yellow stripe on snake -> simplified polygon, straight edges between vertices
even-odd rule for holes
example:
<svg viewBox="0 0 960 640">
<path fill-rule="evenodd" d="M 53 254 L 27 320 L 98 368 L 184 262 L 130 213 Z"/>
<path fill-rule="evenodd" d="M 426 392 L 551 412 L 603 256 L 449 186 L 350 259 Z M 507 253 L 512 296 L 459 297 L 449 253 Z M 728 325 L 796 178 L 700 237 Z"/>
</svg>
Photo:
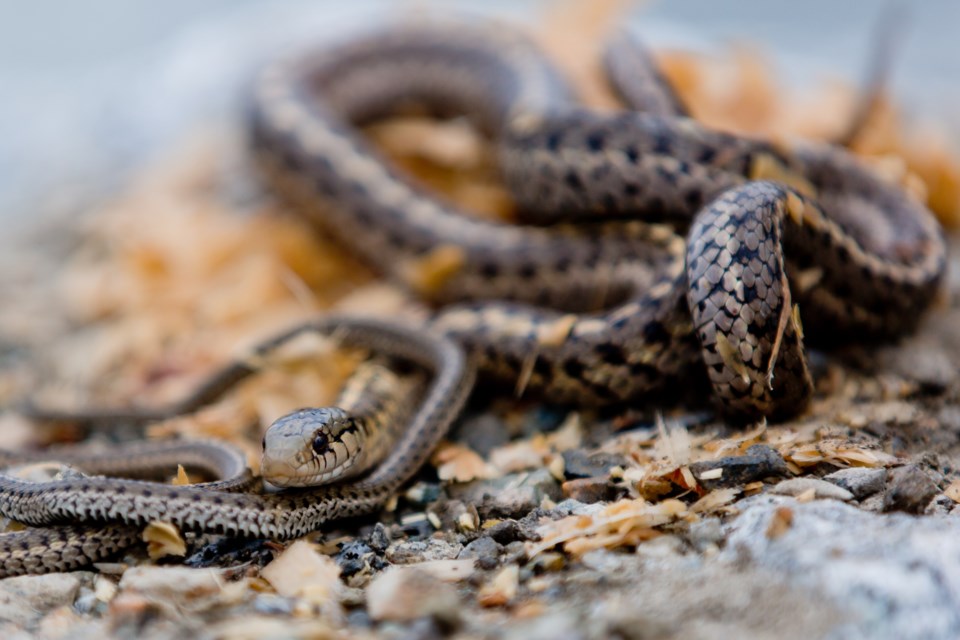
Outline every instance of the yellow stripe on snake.
<svg viewBox="0 0 960 640">
<path fill-rule="evenodd" d="M 417 471 L 460 410 L 473 380 L 462 347 L 483 373 L 556 401 L 586 405 L 648 402 L 651 393 L 706 371 L 718 409 L 734 420 L 790 416 L 804 410 L 813 391 L 803 349 L 804 334 L 823 343 L 891 338 L 912 330 L 945 276 L 946 248 L 939 225 L 922 205 L 838 147 L 801 141 L 773 144 L 710 130 L 691 119 L 641 46 L 625 35 L 614 40 L 606 58 L 608 76 L 629 110 L 604 114 L 581 109 L 561 76 L 531 43 L 509 29 L 446 23 L 393 29 L 281 62 L 266 70 L 254 91 L 249 120 L 253 151 L 271 186 L 341 243 L 439 307 L 428 326 L 414 331 L 387 321 L 321 320 L 310 327 L 426 370 L 431 383 L 393 436 L 384 462 L 361 477 L 325 487 L 265 495 L 221 492 L 104 478 L 69 479 L 37 485 L 0 476 L 0 512 L 31 525 L 168 520 L 184 528 L 280 538 L 302 535 L 335 518 L 372 511 Z M 502 174 L 524 216 L 524 225 L 497 224 L 471 218 L 402 176 L 359 134 L 359 127 L 410 106 L 441 116 L 465 116 L 497 145 Z M 322 480 L 348 477 L 346 471 L 316 471 L 354 459 L 366 441 L 351 417 L 336 409 L 285 417 L 286 436 L 267 439 L 301 444 L 279 454 L 285 461 L 299 455 Z M 27 541 L 0 545 L 7 572 L 73 567 L 66 559 L 33 562 L 39 543 Z M 236 362 L 172 412 L 186 410 L 209 400 L 251 370 Z M 84 536 L 73 529 L 57 538 L 58 549 L 81 545 Z M 268 454 L 268 468 L 289 468 Z M 260 347 L 267 352 L 288 335 Z M 72 556 L 89 562 L 92 551 Z"/>
</svg>

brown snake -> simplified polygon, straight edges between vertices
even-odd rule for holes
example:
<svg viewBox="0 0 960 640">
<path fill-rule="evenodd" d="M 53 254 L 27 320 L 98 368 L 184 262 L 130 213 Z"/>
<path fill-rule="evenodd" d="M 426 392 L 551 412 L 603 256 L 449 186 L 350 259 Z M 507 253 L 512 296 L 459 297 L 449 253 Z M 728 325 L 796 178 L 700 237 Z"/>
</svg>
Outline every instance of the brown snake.
<svg viewBox="0 0 960 640">
<path fill-rule="evenodd" d="M 0 476 L 0 512 L 35 525 L 86 520 L 140 523 L 165 519 L 186 528 L 282 538 L 303 534 L 334 518 L 372 510 L 418 468 L 463 403 L 471 374 L 447 336 L 466 346 L 482 371 L 562 402 L 594 404 L 630 402 L 706 366 L 720 409 L 737 419 L 793 415 L 805 407 L 813 390 L 803 351 L 800 308 L 809 334 L 823 342 L 894 337 L 910 330 L 935 295 L 945 272 L 946 250 L 939 225 L 922 205 L 838 147 L 811 143 L 774 144 L 710 130 L 690 119 L 641 47 L 626 37 L 615 40 L 606 61 L 612 83 L 632 111 L 597 113 L 580 109 L 558 73 L 527 40 L 506 29 L 445 24 L 395 29 L 272 66 L 257 83 L 250 118 L 253 148 L 272 185 L 336 238 L 382 270 L 442 307 L 431 323 L 432 338 L 411 331 L 396 340 L 368 335 L 384 353 L 412 360 L 434 374 L 430 388 L 385 463 L 363 479 L 327 488 L 265 496 L 211 492 L 106 479 L 31 484 Z M 527 221 L 540 226 L 500 225 L 468 217 L 397 173 L 359 133 L 356 128 L 409 106 L 440 116 L 463 115 L 497 143 L 503 175 Z M 643 214 L 662 224 L 626 220 Z M 670 225 L 689 228 L 684 240 Z M 379 324 L 376 331 L 398 331 L 390 324 Z"/>
</svg>

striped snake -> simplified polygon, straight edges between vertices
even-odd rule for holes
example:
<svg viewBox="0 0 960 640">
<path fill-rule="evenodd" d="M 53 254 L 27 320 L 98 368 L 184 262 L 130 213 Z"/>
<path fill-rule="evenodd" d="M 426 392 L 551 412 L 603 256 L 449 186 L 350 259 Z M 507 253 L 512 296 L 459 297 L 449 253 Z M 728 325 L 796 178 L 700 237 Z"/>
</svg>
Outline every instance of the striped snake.
<svg viewBox="0 0 960 640">
<path fill-rule="evenodd" d="M 945 273 L 946 251 L 941 229 L 925 207 L 836 146 L 799 141 L 772 143 L 710 130 L 691 119 L 641 46 L 625 35 L 614 40 L 605 60 L 610 82 L 630 110 L 608 114 L 579 108 L 568 85 L 532 44 L 509 29 L 443 23 L 399 28 L 274 64 L 256 84 L 249 120 L 255 158 L 271 186 L 340 242 L 440 308 L 423 331 L 403 330 L 391 322 L 319 321 L 312 328 L 321 331 L 341 330 L 348 341 L 374 347 L 376 353 L 411 361 L 432 375 L 407 427 L 377 442 L 377 431 L 361 433 L 349 414 L 336 410 L 303 411 L 285 419 L 274 437 L 282 453 L 264 463 L 292 485 L 289 459 L 319 460 L 305 448 L 319 448 L 338 471 L 311 470 L 318 479 L 346 478 L 372 468 L 373 453 L 350 470 L 359 441 L 387 454 L 385 462 L 357 481 L 266 495 L 209 491 L 100 478 L 33 484 L 0 476 L 0 511 L 24 523 L 40 525 L 89 520 L 135 524 L 167 519 L 185 528 L 281 538 L 301 535 L 334 518 L 371 511 L 417 470 L 464 402 L 473 371 L 451 340 L 464 346 L 483 373 L 560 402 L 603 404 L 631 402 L 705 369 L 720 410 L 735 420 L 788 416 L 803 410 L 812 393 L 798 308 L 808 333 L 822 342 L 891 338 L 911 330 L 933 298 Z M 465 215 L 393 169 L 357 129 L 406 107 L 441 116 L 463 116 L 496 143 L 500 168 L 526 225 L 496 224 Z M 178 410 L 208 399 L 248 369 L 234 363 Z M 34 548 L 25 542 L 17 566 L 37 571 Z M 324 420 L 336 430 L 316 436 L 315 420 Z M 6 566 L 17 549 L 0 546 Z M 405 403 L 379 403 L 400 414 Z"/>
</svg>

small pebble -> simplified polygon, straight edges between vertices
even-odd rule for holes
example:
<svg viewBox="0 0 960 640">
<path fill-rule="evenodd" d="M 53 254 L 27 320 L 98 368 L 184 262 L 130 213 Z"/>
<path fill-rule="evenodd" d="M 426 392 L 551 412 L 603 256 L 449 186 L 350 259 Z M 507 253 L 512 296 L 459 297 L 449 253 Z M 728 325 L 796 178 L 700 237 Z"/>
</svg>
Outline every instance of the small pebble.
<svg viewBox="0 0 960 640">
<path fill-rule="evenodd" d="M 562 490 L 565 497 L 587 504 L 615 500 L 622 491 L 609 481 L 607 476 L 600 477 L 579 478 L 563 482 Z"/>
<path fill-rule="evenodd" d="M 486 607 L 496 607 L 506 605 L 516 597 L 519 587 L 519 567 L 515 565 L 507 565 L 496 574 L 491 581 L 482 587 L 478 594 L 479 605 Z"/>
<path fill-rule="evenodd" d="M 496 523 L 495 525 L 489 527 L 484 530 L 485 535 L 504 545 L 519 540 L 524 540 L 528 539 L 528 533 L 522 529 L 516 520 L 508 519 Z"/>
<path fill-rule="evenodd" d="M 855 467 L 837 471 L 824 476 L 823 479 L 849 491 L 859 500 L 883 490 L 886 481 L 887 473 L 884 468 L 873 468 Z"/>
<path fill-rule="evenodd" d="M 463 547 L 461 544 L 449 542 L 441 538 L 429 538 L 425 540 L 405 541 L 395 542 L 385 551 L 385 559 L 392 564 L 412 564 L 427 561 L 457 558 Z"/>
<path fill-rule="evenodd" d="M 399 621 L 412 620 L 425 616 L 436 616 L 454 621 L 458 618 L 460 605 L 456 590 L 450 588 L 449 584 L 425 571 L 414 567 L 391 567 L 375 578 L 367 589 L 367 611 L 373 619 Z"/>
<path fill-rule="evenodd" d="M 418 482 L 405 492 L 404 496 L 407 500 L 416 505 L 423 506 L 432 503 L 439 499 L 442 493 L 441 485 L 434 483 Z"/>
<path fill-rule="evenodd" d="M 708 460 L 695 462 L 690 465 L 690 469 L 697 481 L 705 488 L 709 490 L 718 488 L 738 486 L 770 477 L 789 475 L 786 463 L 778 452 L 766 445 L 753 445 L 747 449 L 744 455 L 724 457 L 716 460 Z M 720 470 L 720 475 L 715 474 Z"/>
<path fill-rule="evenodd" d="M 850 491 L 834 484 L 815 478 L 795 478 L 780 482 L 771 489 L 772 493 L 796 497 L 811 493 L 815 499 L 832 499 L 844 501 L 852 500 L 855 496 Z"/>
<path fill-rule="evenodd" d="M 918 383 L 931 390 L 939 391 L 953 385 L 958 378 L 958 369 L 948 353 L 944 351 L 942 344 L 925 336 L 915 336 L 898 345 L 881 349 L 878 354 L 880 368 L 888 369 L 904 378 Z"/>
<path fill-rule="evenodd" d="M 504 547 L 501 559 L 504 564 L 511 563 L 516 563 L 526 558 L 527 553 L 524 543 L 519 541 L 515 541 L 508 544 Z"/>
<path fill-rule="evenodd" d="M 359 541 L 352 541 L 344 544 L 341 548 L 339 553 L 335 556 L 335 560 L 341 571 L 341 576 L 348 577 L 361 573 L 372 573 L 382 569 L 387 564 L 370 546 Z"/>
<path fill-rule="evenodd" d="M 383 523 L 377 522 L 367 539 L 367 543 L 371 549 L 379 553 L 383 553 L 388 548 L 391 541 L 391 537 L 388 529 Z"/>
<path fill-rule="evenodd" d="M 626 467 L 629 463 L 628 459 L 621 455 L 601 452 L 590 454 L 581 449 L 573 449 L 562 452 L 562 456 L 564 463 L 564 476 L 568 479 L 604 477 L 609 475 L 611 470 L 615 467 Z"/>
<path fill-rule="evenodd" d="M 152 598 L 177 602 L 183 602 L 217 594 L 223 586 L 224 579 L 219 571 L 211 569 L 197 569 L 178 567 L 141 566 L 128 569 L 123 575 L 119 583 L 120 590 L 127 593 L 135 593 Z"/>
<path fill-rule="evenodd" d="M 81 581 L 77 574 L 69 573 L 54 573 L 45 575 L 12 577 L 0 581 L 0 621 L 23 625 L 31 624 L 50 611 L 65 605 L 72 605 L 80 590 Z"/>
<path fill-rule="evenodd" d="M 465 503 L 476 505 L 478 513 L 483 519 L 523 517 L 542 503 L 545 497 L 554 500 L 561 499 L 560 485 L 546 468 L 528 472 L 524 472 L 487 480 L 481 480 L 450 488 L 450 493 L 455 493 L 457 498 Z"/>
<path fill-rule="evenodd" d="M 938 493 L 938 488 L 935 482 L 923 471 L 917 465 L 907 465 L 891 472 L 889 487 L 883 498 L 883 512 L 900 511 L 916 514 L 922 513 L 926 507 Z"/>
<path fill-rule="evenodd" d="M 484 536 L 476 539 L 464 547 L 458 556 L 458 559 L 476 559 L 478 567 L 485 570 L 493 569 L 499 565 L 499 556 L 502 549 L 501 545 L 489 537 Z"/>
</svg>

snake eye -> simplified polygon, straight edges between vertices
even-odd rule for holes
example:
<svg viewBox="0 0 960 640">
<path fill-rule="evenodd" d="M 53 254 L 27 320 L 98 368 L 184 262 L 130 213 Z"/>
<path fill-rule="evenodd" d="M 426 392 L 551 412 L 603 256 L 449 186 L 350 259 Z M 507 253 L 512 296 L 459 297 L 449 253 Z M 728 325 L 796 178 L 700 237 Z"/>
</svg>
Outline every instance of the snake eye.
<svg viewBox="0 0 960 640">
<path fill-rule="evenodd" d="M 318 455 L 323 455 L 327 452 L 329 445 L 329 439 L 325 433 L 318 433 L 315 437 L 312 443 L 312 450 Z"/>
</svg>

